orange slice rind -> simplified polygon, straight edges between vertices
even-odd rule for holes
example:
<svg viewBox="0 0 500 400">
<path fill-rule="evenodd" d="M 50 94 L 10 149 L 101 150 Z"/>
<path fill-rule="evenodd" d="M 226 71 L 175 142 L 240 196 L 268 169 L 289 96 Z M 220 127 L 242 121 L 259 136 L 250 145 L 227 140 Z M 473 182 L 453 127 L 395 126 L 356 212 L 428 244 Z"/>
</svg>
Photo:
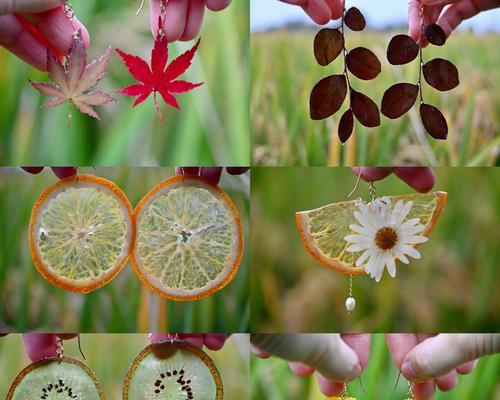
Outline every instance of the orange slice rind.
<svg viewBox="0 0 500 400">
<path fill-rule="evenodd" d="M 304 247 L 313 258 L 322 265 L 341 273 L 353 275 L 365 274 L 364 266 L 356 267 L 355 262 L 360 254 L 345 251 L 349 244 L 343 238 L 352 233 L 348 225 L 356 223 L 353 213 L 358 209 L 358 200 L 330 204 L 316 209 L 296 213 L 296 221 L 299 233 Z M 406 219 L 420 217 L 420 223 L 424 225 L 424 230 L 421 235 L 428 237 L 432 231 L 445 205 L 447 197 L 447 192 L 433 192 L 435 193 L 394 196 L 389 197 L 394 204 L 398 200 L 413 201 L 413 206 Z M 418 243 L 412 246 L 418 248 Z"/>
<path fill-rule="evenodd" d="M 46 280 L 59 287 L 78 293 L 87 293 L 104 285 L 114 278 L 127 262 L 134 239 L 134 224 L 132 216 L 133 210 L 126 196 L 114 183 L 103 178 L 90 175 L 80 175 L 64 179 L 46 189 L 39 197 L 32 211 L 29 230 L 30 251 L 36 267 Z"/>
<path fill-rule="evenodd" d="M 186 301 L 204 298 L 226 286 L 234 277 L 242 260 L 243 248 L 243 233 L 237 208 L 231 199 L 223 190 L 200 177 L 185 175 L 178 175 L 165 180 L 152 189 L 139 203 L 134 212 L 136 224 L 136 239 L 131 258 L 132 264 L 142 282 L 157 294 L 163 297 L 179 301 Z"/>
</svg>

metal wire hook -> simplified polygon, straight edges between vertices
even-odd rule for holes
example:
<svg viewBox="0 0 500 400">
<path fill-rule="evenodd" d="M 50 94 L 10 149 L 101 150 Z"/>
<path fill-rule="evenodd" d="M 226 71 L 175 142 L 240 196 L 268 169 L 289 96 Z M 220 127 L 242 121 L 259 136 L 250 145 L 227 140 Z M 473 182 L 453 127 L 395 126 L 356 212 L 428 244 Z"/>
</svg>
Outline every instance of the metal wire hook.
<svg viewBox="0 0 500 400">
<path fill-rule="evenodd" d="M 360 180 L 362 173 L 362 167 L 359 167 L 359 173 L 354 187 L 352 191 L 348 194 L 347 198 L 351 197 L 355 192 L 357 189 L 359 185 Z"/>
<path fill-rule="evenodd" d="M 142 10 L 144 6 L 145 2 L 145 0 L 142 0 L 140 6 L 135 15 L 138 16 Z"/>
<path fill-rule="evenodd" d="M 78 346 L 80 353 L 82 356 L 85 361 L 86 359 L 86 358 L 83 352 L 81 344 L 81 337 L 79 333 L 77 337 Z"/>
</svg>

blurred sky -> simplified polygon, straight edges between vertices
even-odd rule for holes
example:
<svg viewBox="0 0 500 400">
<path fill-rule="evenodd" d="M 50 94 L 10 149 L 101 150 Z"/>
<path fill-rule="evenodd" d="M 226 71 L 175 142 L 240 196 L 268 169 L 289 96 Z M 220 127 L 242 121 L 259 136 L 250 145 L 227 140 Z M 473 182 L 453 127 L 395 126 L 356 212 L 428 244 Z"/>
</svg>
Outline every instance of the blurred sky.
<svg viewBox="0 0 500 400">
<path fill-rule="evenodd" d="M 313 24 L 312 22 L 306 15 L 301 8 L 284 3 L 277 0 L 251 0 L 251 30 L 254 32 L 282 26 L 290 22 L 301 22 Z M 389 25 L 398 25 L 407 24 L 407 16 L 408 0 L 348 0 L 348 6 L 356 6 L 361 9 L 367 20 L 369 27 L 376 28 L 383 28 Z M 459 29 L 472 29 L 477 32 L 492 30 L 500 33 L 500 8 L 495 10 L 484 12 L 461 24 Z"/>
</svg>

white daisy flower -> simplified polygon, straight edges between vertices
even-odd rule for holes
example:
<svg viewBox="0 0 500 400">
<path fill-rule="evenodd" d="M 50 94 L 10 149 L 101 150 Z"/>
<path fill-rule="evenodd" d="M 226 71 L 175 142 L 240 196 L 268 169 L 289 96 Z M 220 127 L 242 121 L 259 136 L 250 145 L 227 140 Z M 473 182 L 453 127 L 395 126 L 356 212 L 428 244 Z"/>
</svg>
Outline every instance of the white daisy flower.
<svg viewBox="0 0 500 400">
<path fill-rule="evenodd" d="M 417 259 L 421 258 L 419 252 L 412 245 L 426 242 L 429 238 L 419 235 L 425 228 L 420 222 L 420 218 L 415 218 L 405 221 L 414 203 L 398 201 L 392 210 L 390 198 L 384 197 L 373 200 L 368 204 L 362 201 L 359 205 L 359 211 L 354 211 L 354 216 L 360 225 L 350 224 L 349 228 L 356 233 L 343 238 L 350 243 L 346 250 L 350 252 L 363 252 L 356 262 L 358 268 L 366 262 L 365 271 L 379 283 L 386 266 L 390 276 L 395 278 L 396 272 L 395 258 L 406 264 L 410 263 L 407 256 Z"/>
</svg>

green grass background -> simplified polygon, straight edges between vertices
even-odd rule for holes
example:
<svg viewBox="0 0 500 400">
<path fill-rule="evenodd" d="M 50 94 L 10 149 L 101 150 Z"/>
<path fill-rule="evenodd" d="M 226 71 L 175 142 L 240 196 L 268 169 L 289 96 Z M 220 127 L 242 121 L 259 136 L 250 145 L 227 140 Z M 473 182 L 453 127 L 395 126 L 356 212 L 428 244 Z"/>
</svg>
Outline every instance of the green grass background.
<svg viewBox="0 0 500 400">
<path fill-rule="evenodd" d="M 104 393 L 107 399 L 121 399 L 122 385 L 127 372 L 135 357 L 149 342 L 146 335 L 142 334 L 82 334 L 81 339 L 82 350 L 86 358 L 85 363 L 93 370 L 103 387 Z M 205 350 L 214 361 L 221 375 L 224 386 L 225 398 L 246 400 L 250 398 L 249 385 L 249 344 L 247 335 L 233 335 L 220 351 Z M 0 397 L 5 398 L 10 385 L 19 372 L 30 363 L 24 351 L 21 335 L 15 334 L 0 339 Z M 78 350 L 77 339 L 64 342 L 65 354 L 83 360 Z"/>
<path fill-rule="evenodd" d="M 257 400 L 265 399 L 270 400 L 320 400 L 326 398 L 320 392 L 314 376 L 304 378 L 293 375 L 286 361 L 274 357 L 269 359 L 260 359 L 254 356 L 251 360 L 251 387 L 252 399 Z M 408 385 L 404 377 L 400 377 L 396 390 L 390 395 L 397 381 L 398 372 L 390 357 L 383 335 L 377 333 L 373 338 L 371 353 L 368 364 L 361 376 L 362 385 L 367 394 L 362 390 L 359 379 L 348 385 L 348 391 L 350 395 L 359 399 L 376 399 L 399 400 L 404 399 L 408 389 Z M 500 395 L 500 385 L 498 379 L 500 372 L 500 355 L 481 358 L 476 369 L 472 374 L 459 377 L 459 383 L 455 389 L 447 393 L 438 391 L 433 399 L 438 400 L 469 400 L 473 399 L 490 400 L 498 399 Z"/>
<path fill-rule="evenodd" d="M 438 92 L 424 82 L 424 100 L 442 110 L 448 122 L 449 133 L 447 141 L 436 141 L 424 132 L 416 107 L 397 121 L 381 116 L 381 127 L 365 128 L 356 121 L 354 134 L 343 147 L 338 139 L 337 125 L 347 103 L 332 117 L 324 121 L 312 121 L 309 116 L 309 95 L 315 83 L 325 76 L 342 73 L 344 60 L 340 57 L 327 67 L 317 66 L 312 49 L 315 30 L 302 30 L 290 32 L 282 31 L 253 34 L 251 40 L 251 104 L 253 147 L 253 162 L 257 165 L 303 166 L 344 165 L 399 165 L 408 164 L 458 166 L 485 166 L 498 164 L 498 150 L 500 143 L 500 88 L 499 51 L 492 51 L 497 45 L 500 35 L 490 34 L 479 36 L 465 32 L 454 33 L 444 47 L 430 46 L 424 50 L 424 60 L 438 57 L 448 59 L 459 68 L 460 86 L 449 92 Z M 382 73 L 373 81 L 361 81 L 350 74 L 351 86 L 371 97 L 380 107 L 383 92 L 393 84 L 400 82 L 416 82 L 418 77 L 418 59 L 405 66 L 391 66 L 386 59 L 386 49 L 391 37 L 398 32 L 385 32 L 367 31 L 358 33 L 346 30 L 346 46 L 350 49 L 359 46 L 369 47 L 382 62 Z"/>
<path fill-rule="evenodd" d="M 268 168 L 254 167 L 252 171 L 251 226 L 251 332 L 289 332 L 498 332 L 500 328 L 500 298 L 497 288 L 500 277 L 498 267 L 499 253 L 500 191 L 499 186 L 500 172 L 499 168 L 435 168 L 437 182 L 434 190 L 448 191 L 448 202 L 428 242 L 421 247 L 421 260 L 412 260 L 408 267 L 398 263 L 396 279 L 391 279 L 386 273 L 379 284 L 366 275 L 353 277 L 354 293 L 357 303 L 355 310 L 349 317 L 345 309 L 345 300 L 348 295 L 348 276 L 337 273 L 318 264 L 303 248 L 295 223 L 295 212 L 313 209 L 330 203 L 343 201 L 354 186 L 357 177 L 347 168 Z M 412 193 L 411 189 L 394 176 L 375 184 L 379 196 Z M 368 200 L 368 183 L 361 182 L 356 195 Z"/>
<path fill-rule="evenodd" d="M 182 112 L 161 105 L 165 120 L 162 125 L 156 116 L 152 96 L 144 103 L 132 110 L 134 99 L 117 94 L 118 104 L 97 107 L 103 121 L 97 121 L 74 109 L 71 127 L 67 127 L 68 104 L 47 110 L 39 108 L 46 99 L 29 84 L 28 79 L 48 82 L 48 75 L 32 68 L 0 47 L 0 165 L 90 165 L 99 166 L 142 165 L 249 165 L 250 147 L 248 106 L 249 0 L 233 1 L 227 10 L 217 13 L 207 12 L 201 33 L 202 42 L 193 64 L 182 78 L 194 82 L 206 82 L 202 87 L 178 97 Z M 149 1 L 139 17 L 134 16 L 140 1 L 106 0 L 75 0 L 73 4 L 78 17 L 87 27 L 91 35 L 89 58 L 101 54 L 109 45 L 140 56 L 148 60 L 154 42 L 149 23 Z M 113 52 L 107 75 L 95 88 L 109 92 L 136 82 L 127 71 L 118 55 Z M 169 48 L 171 60 L 192 46 L 195 41 L 188 43 L 175 42 Z"/>
<path fill-rule="evenodd" d="M 45 188 L 58 180 L 48 168 L 38 175 L 30 175 L 18 168 L 0 168 L 0 291 L 0 331 L 24 332 L 33 329 L 51 332 L 145 332 L 153 331 L 198 332 L 247 332 L 250 312 L 248 277 L 249 267 L 247 246 L 241 266 L 234 280 L 222 290 L 202 300 L 191 302 L 175 302 L 161 299 L 142 285 L 129 262 L 114 280 L 105 286 L 87 295 L 77 295 L 56 287 L 45 281 L 35 268 L 30 255 L 27 235 L 31 210 L 37 198 Z M 175 172 L 170 168 L 80 168 L 80 173 L 89 173 L 112 180 L 126 193 L 133 207 L 155 185 Z M 239 176 L 231 176 L 224 173 L 220 185 L 233 199 L 240 213 L 245 237 L 249 239 L 249 173 Z"/>
</svg>

